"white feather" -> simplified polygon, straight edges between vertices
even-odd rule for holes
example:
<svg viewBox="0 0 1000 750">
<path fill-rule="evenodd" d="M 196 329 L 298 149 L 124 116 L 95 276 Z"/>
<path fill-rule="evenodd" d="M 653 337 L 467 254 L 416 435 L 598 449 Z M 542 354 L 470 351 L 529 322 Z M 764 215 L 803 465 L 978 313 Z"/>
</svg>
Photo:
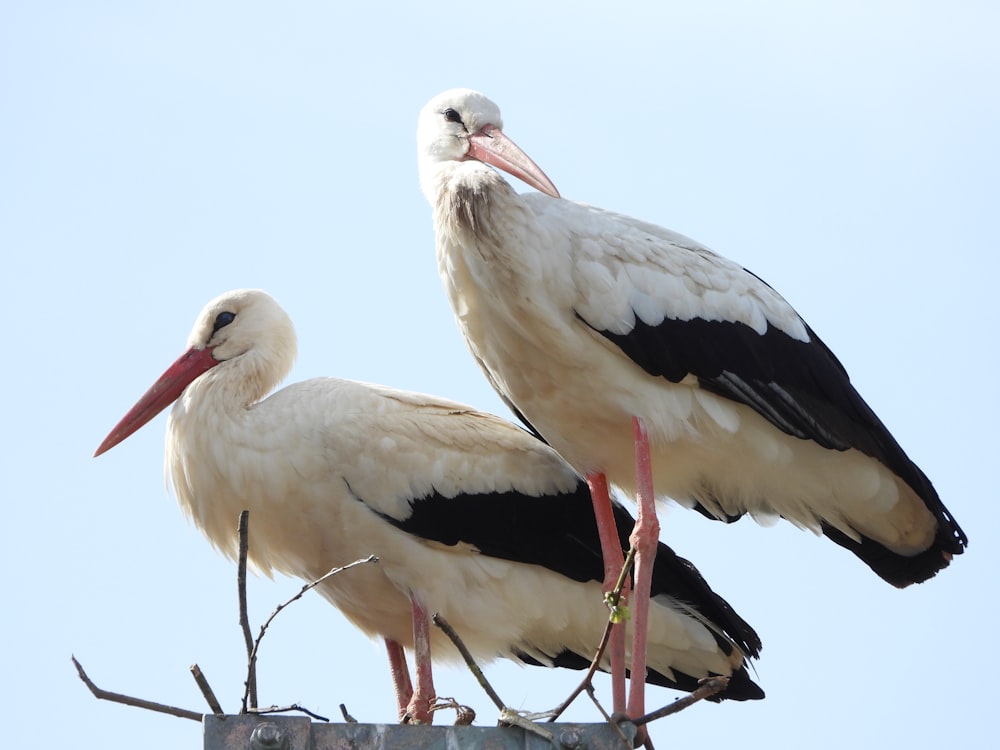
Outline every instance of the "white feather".
<svg viewBox="0 0 1000 750">
<path fill-rule="evenodd" d="M 544 661 L 565 649 L 588 655 L 594 651 L 608 617 L 599 582 L 580 583 L 541 567 L 486 557 L 467 544 L 448 546 L 407 534 L 378 515 L 404 520 L 411 514 L 411 501 L 436 492 L 447 497 L 514 490 L 544 500 L 545 494 L 573 490 L 580 478 L 552 449 L 504 420 L 449 400 L 329 377 L 297 383 L 264 398 L 289 369 L 295 349 L 294 331 L 284 311 L 265 293 L 240 291 L 217 298 L 201 313 L 191 337 L 192 346 L 212 347 L 223 361 L 190 384 L 172 409 L 167 430 L 166 467 L 181 507 L 216 547 L 232 558 L 237 552 L 234 527 L 240 510 L 250 510 L 250 560 L 258 570 L 314 580 L 332 568 L 374 554 L 380 561 L 330 578 L 319 590 L 362 630 L 412 647 L 409 595 L 450 621 L 477 659 L 483 662 L 521 650 Z M 694 677 L 730 673 L 744 661 L 739 650 L 723 654 L 706 623 L 679 603 L 662 596 L 652 608 L 650 666 L 668 676 L 675 667 Z M 431 648 L 437 659 L 454 660 L 458 652 L 434 629 Z M 232 323 L 214 333 L 212 324 L 221 309 L 237 313 Z"/>
<path fill-rule="evenodd" d="M 421 184 L 434 212 L 438 263 L 446 292 L 469 347 L 489 378 L 559 453 L 581 473 L 598 471 L 629 493 L 634 492 L 631 419 L 639 415 L 651 433 L 654 486 L 658 494 L 688 504 L 699 498 L 708 507 L 732 515 L 781 516 L 814 531 L 825 520 L 855 538 L 860 532 L 904 555 L 925 550 L 934 540 L 937 522 L 918 495 L 879 462 L 853 449 L 838 453 L 781 432 L 750 408 L 703 391 L 692 377 L 675 384 L 650 375 L 594 329 L 624 335 L 633 329 L 637 317 L 650 326 L 671 319 L 739 322 L 763 335 L 770 326 L 801 342 L 810 341 L 805 323 L 778 293 L 735 264 L 689 238 L 645 222 L 582 204 L 535 193 L 517 195 L 490 166 L 464 159 L 466 144 L 447 153 L 435 146 L 442 138 L 441 123 L 430 106 L 422 112 L 418 132 Z M 473 187 L 489 197 L 489 219 L 502 230 L 468 226 L 450 208 L 454 190 Z M 467 121 L 488 122 L 481 95 L 458 90 L 434 99 L 435 106 L 454 107 Z M 843 476 L 858 471 L 853 481 Z"/>
</svg>

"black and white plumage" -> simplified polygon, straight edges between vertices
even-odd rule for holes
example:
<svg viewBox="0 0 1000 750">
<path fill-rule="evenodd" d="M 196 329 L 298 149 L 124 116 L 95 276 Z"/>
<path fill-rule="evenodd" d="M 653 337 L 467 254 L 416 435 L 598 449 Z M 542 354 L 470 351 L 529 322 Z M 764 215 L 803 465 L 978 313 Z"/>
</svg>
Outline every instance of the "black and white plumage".
<svg viewBox="0 0 1000 750">
<path fill-rule="evenodd" d="M 639 513 L 630 541 L 637 550 L 634 575 L 633 669 L 641 673 L 652 562 L 659 533 L 655 499 L 669 497 L 716 519 L 732 521 L 744 515 L 785 518 L 849 549 L 885 580 L 900 587 L 928 579 L 963 551 L 968 541 L 927 480 L 853 388 L 843 367 L 785 300 L 759 278 L 687 237 L 636 219 L 563 199 L 539 167 L 503 133 L 499 107 L 480 93 L 459 88 L 436 96 L 420 112 L 417 137 L 421 187 L 433 210 L 439 270 L 462 334 L 489 381 L 518 415 L 589 480 L 601 538 L 607 591 L 620 564 L 606 488 L 609 481 L 635 494 Z M 619 628 L 610 647 L 614 707 L 634 717 L 645 712 L 644 683 L 633 680 L 625 703 L 624 633 Z M 489 164 L 523 180 L 543 193 L 519 195 Z"/>
<path fill-rule="evenodd" d="M 334 567 L 374 553 L 380 561 L 328 579 L 318 590 L 364 633 L 386 639 L 401 713 L 427 722 L 433 691 L 429 659 L 455 660 L 458 652 L 425 619 L 438 611 L 455 627 L 476 658 L 485 662 L 501 656 L 530 664 L 584 667 L 598 644 L 608 616 L 601 597 L 601 551 L 586 483 L 548 446 L 505 420 L 444 399 L 334 378 L 307 380 L 267 395 L 289 372 L 297 349 L 290 318 L 270 296 L 258 290 L 236 290 L 212 300 L 199 315 L 184 353 L 120 422 L 98 449 L 98 455 L 116 445 L 176 400 L 168 421 L 166 466 L 180 505 L 213 544 L 231 558 L 237 553 L 232 527 L 240 509 L 251 510 L 250 557 L 256 568 L 312 580 Z M 661 544 L 656 557 L 648 681 L 690 690 L 706 674 L 732 675 L 726 698 L 753 699 L 764 695 L 747 675 L 745 656 L 756 656 L 761 644 L 755 632 L 709 587 L 691 564 Z M 416 644 L 417 685 L 411 687 L 402 654 L 420 629 L 429 634 L 429 651 Z M 633 520 L 622 507 L 614 507 L 623 545 Z"/>
<path fill-rule="evenodd" d="M 434 211 L 439 271 L 467 343 L 493 385 L 521 417 L 581 473 L 601 472 L 621 488 L 634 492 L 632 417 L 639 417 L 649 433 L 655 491 L 712 517 L 730 522 L 748 513 L 760 518 L 781 517 L 845 546 L 891 584 L 901 587 L 930 578 L 964 550 L 967 539 L 928 481 L 853 387 L 843 366 L 789 304 L 760 278 L 685 236 L 623 215 L 561 199 L 549 180 L 503 134 L 499 108 L 480 93 L 459 89 L 436 96 L 421 112 L 418 133 L 421 185 Z M 487 163 L 506 170 L 547 194 L 518 194 Z M 500 158 L 490 153 L 492 142 L 503 144 Z"/>
</svg>

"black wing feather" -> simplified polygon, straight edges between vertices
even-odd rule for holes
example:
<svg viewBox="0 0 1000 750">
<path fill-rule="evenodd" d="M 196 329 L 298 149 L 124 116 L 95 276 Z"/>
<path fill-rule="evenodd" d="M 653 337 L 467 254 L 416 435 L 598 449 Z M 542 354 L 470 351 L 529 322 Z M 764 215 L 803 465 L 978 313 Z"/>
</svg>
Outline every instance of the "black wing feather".
<svg viewBox="0 0 1000 750">
<path fill-rule="evenodd" d="M 595 328 L 579 315 L 580 320 L 613 343 L 648 374 L 676 383 L 690 375 L 696 377 L 701 388 L 752 408 L 786 434 L 813 441 L 831 450 L 856 449 L 881 462 L 910 486 L 939 521 L 938 535 L 928 557 L 910 558 L 909 565 L 890 565 L 891 553 L 877 550 L 871 542 L 859 545 L 843 535 L 824 529 L 828 537 L 853 551 L 889 581 L 899 586 L 926 579 L 943 566 L 941 553 L 960 554 L 967 544 L 967 537 L 944 506 L 926 475 L 913 463 L 851 383 L 845 368 L 831 351 L 807 325 L 808 341 L 797 340 L 772 325 L 762 334 L 742 322 L 698 319 L 682 320 L 667 318 L 657 325 L 649 325 L 637 317 L 633 329 L 623 335 Z"/>
<path fill-rule="evenodd" d="M 538 565 L 580 582 L 603 580 L 602 552 L 590 493 L 586 482 L 580 480 L 572 492 L 536 496 L 514 491 L 468 494 L 446 497 L 436 492 L 411 502 L 412 512 L 406 519 L 398 519 L 373 511 L 400 530 L 418 537 L 448 545 L 463 543 L 474 546 L 482 554 L 519 563 Z M 722 597 L 715 593 L 692 564 L 674 553 L 667 545 L 660 542 L 654 566 L 651 596 L 668 595 L 692 607 L 730 637 L 744 653 L 756 658 L 762 648 L 759 636 Z M 734 676 L 723 698 L 752 699 L 763 697 L 763 693 L 744 671 Z M 634 520 L 626 509 L 615 503 L 613 508 L 622 550 L 627 550 Z M 693 690 L 697 680 L 685 677 L 673 682 L 663 675 L 651 671 L 649 682 Z M 578 668 L 587 664 L 590 656 L 566 653 L 557 656 L 557 665 Z M 726 654 L 731 651 L 731 643 L 717 634 L 717 641 Z"/>
</svg>

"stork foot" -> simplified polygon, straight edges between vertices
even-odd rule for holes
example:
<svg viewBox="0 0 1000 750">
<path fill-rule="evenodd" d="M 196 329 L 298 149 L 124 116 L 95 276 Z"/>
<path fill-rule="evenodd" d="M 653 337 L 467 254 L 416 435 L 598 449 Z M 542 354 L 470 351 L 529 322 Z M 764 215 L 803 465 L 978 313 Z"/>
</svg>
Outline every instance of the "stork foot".
<svg viewBox="0 0 1000 750">
<path fill-rule="evenodd" d="M 446 697 L 440 697 L 435 699 L 434 703 L 431 707 L 431 711 L 434 712 L 445 710 L 455 710 L 456 716 L 453 726 L 471 726 L 476 717 L 475 711 L 471 707 L 458 703 L 454 698 Z"/>
<path fill-rule="evenodd" d="M 401 720 L 401 724 L 407 724 L 430 725 L 433 721 L 433 711 L 437 701 L 435 697 L 427 699 L 415 697 L 409 702 Z"/>
</svg>

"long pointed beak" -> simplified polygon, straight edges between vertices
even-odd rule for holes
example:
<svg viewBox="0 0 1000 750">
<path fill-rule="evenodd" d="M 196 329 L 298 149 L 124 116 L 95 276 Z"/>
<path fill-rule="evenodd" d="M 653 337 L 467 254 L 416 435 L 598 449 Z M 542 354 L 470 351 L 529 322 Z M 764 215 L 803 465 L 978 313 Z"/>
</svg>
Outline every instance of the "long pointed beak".
<svg viewBox="0 0 1000 750">
<path fill-rule="evenodd" d="M 478 160 L 502 170 L 516 177 L 532 187 L 554 198 L 559 198 L 560 194 L 553 184 L 541 169 L 510 139 L 497 126 L 487 125 L 469 137 L 470 147 L 466 157 Z"/>
<path fill-rule="evenodd" d="M 199 349 L 192 347 L 174 362 L 146 392 L 113 429 L 97 449 L 94 456 L 100 455 L 124 440 L 151 420 L 178 398 L 187 386 L 202 374 L 219 363 L 213 356 L 210 348 Z"/>
</svg>

